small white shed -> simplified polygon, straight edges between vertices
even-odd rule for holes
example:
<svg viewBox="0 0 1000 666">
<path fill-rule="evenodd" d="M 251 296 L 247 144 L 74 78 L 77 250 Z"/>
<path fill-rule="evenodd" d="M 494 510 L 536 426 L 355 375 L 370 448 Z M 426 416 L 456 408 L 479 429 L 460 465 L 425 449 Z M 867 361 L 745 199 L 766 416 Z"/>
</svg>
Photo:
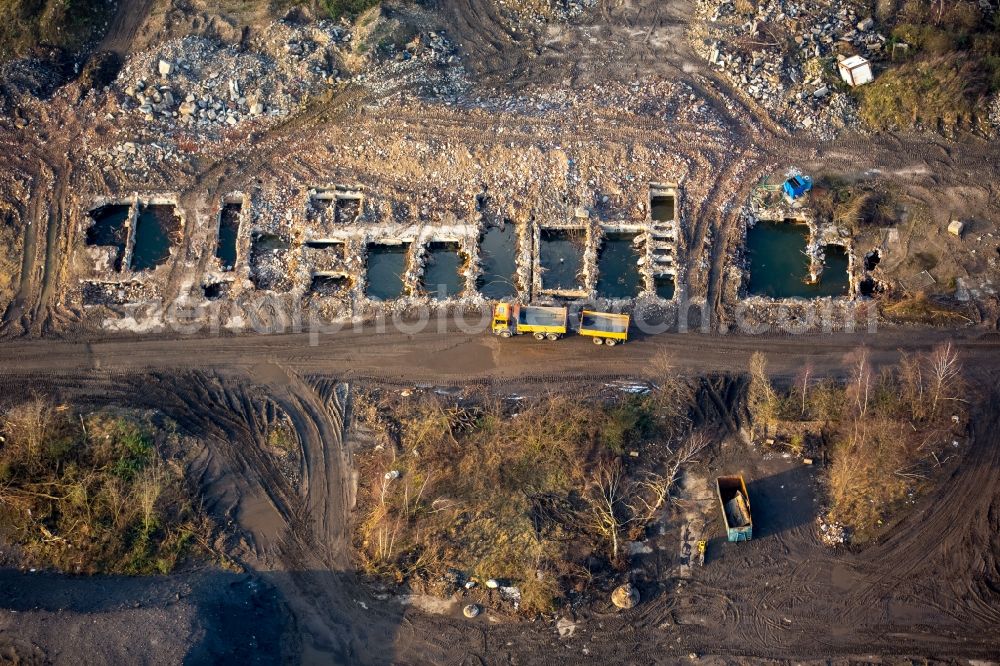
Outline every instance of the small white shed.
<svg viewBox="0 0 1000 666">
<path fill-rule="evenodd" d="M 860 55 L 856 55 L 844 59 L 839 62 L 839 71 L 843 80 L 852 86 L 859 86 L 871 82 L 873 78 L 870 62 Z"/>
</svg>

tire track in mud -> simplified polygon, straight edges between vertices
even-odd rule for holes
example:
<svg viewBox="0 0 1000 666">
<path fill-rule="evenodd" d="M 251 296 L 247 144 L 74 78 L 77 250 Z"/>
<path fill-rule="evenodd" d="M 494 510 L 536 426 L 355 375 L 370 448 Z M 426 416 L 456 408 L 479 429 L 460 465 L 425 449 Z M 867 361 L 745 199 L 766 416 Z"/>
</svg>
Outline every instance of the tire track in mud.
<svg viewBox="0 0 1000 666">
<path fill-rule="evenodd" d="M 345 415 L 349 392 L 345 387 L 342 392 L 332 391 L 332 399 L 323 400 L 314 389 L 294 373 L 279 366 L 269 366 L 264 377 L 258 372 L 253 373 L 255 380 L 260 381 L 267 387 L 271 396 L 291 419 L 297 432 L 302 453 L 304 472 L 303 479 L 304 509 L 312 526 L 309 539 L 322 549 L 322 564 L 341 569 L 349 567 L 348 548 L 349 505 L 346 500 L 349 495 L 344 492 L 351 482 L 345 451 Z"/>
<path fill-rule="evenodd" d="M 850 605 L 865 605 L 884 597 L 889 590 L 917 588 L 914 597 L 933 604 L 962 622 L 972 622 L 987 627 L 1000 625 L 1000 589 L 992 589 L 987 585 L 977 587 L 958 563 L 973 561 L 979 577 L 986 576 L 991 560 L 994 573 L 1000 550 L 996 538 L 997 530 L 996 507 L 1000 499 L 1000 441 L 996 438 L 1000 429 L 1000 413 L 993 409 L 984 409 L 977 412 L 969 447 L 949 477 L 936 486 L 935 492 L 925 496 L 892 528 L 881 542 L 865 550 L 853 565 L 862 576 L 865 585 L 849 598 Z M 993 386 L 994 391 L 986 404 L 997 405 L 1000 397 Z M 950 599 L 950 603 L 941 603 L 941 597 Z"/>
<path fill-rule="evenodd" d="M 55 178 L 51 209 L 46 217 L 46 232 L 45 257 L 42 269 L 41 290 L 31 318 L 35 331 L 40 331 L 47 326 L 54 316 L 53 310 L 48 305 L 57 286 L 60 269 L 59 258 L 67 255 L 61 251 L 60 232 L 68 219 L 63 210 L 67 186 L 72 170 L 71 166 L 59 171 Z M 72 239 L 72 229 L 66 229 L 65 233 Z"/>
<path fill-rule="evenodd" d="M 45 207 L 48 197 L 46 193 L 54 175 L 49 164 L 39 159 L 38 167 L 33 172 L 33 186 L 31 190 L 31 202 L 27 209 L 27 224 L 23 241 L 22 256 L 17 293 L 8 307 L 3 319 L 3 327 L 7 333 L 16 323 L 25 332 L 30 329 L 30 301 L 35 289 L 36 266 L 39 253 L 39 229 L 47 215 Z"/>
<path fill-rule="evenodd" d="M 80 380 L 10 385 L 0 380 L 5 401 L 47 393 L 82 404 L 127 406 L 160 411 L 176 422 L 181 432 L 195 436 L 201 448 L 191 452 L 186 476 L 198 485 L 198 495 L 221 526 L 231 526 L 251 538 L 249 544 L 233 547 L 255 572 L 277 588 L 295 621 L 295 661 L 376 663 L 384 660 L 378 646 L 392 645 L 400 620 L 400 609 L 389 607 L 369 612 L 357 600 L 371 600 L 369 592 L 359 586 L 350 570 L 348 531 L 352 480 L 343 446 L 349 425 L 350 392 L 346 385 L 335 382 L 330 390 L 317 391 L 292 373 L 272 366 L 243 378 L 195 372 L 176 375 L 94 372 Z M 283 412 L 291 419 L 299 438 L 307 474 L 300 488 L 294 487 L 280 470 L 266 442 L 268 427 Z"/>
<path fill-rule="evenodd" d="M 400 619 L 389 607 L 368 612 L 366 600 L 371 601 L 369 593 L 358 584 L 352 571 L 350 552 L 350 511 L 353 505 L 353 478 L 346 442 L 350 424 L 350 387 L 330 379 L 315 387 L 284 366 L 269 363 L 251 370 L 253 380 L 266 387 L 268 394 L 291 420 L 298 435 L 303 459 L 304 476 L 299 496 L 302 512 L 283 532 L 276 555 L 279 565 L 263 575 L 281 591 L 298 624 L 300 659 L 307 662 L 325 662 L 332 658 L 339 662 L 372 663 L 385 659 L 376 646 L 391 644 Z"/>
</svg>

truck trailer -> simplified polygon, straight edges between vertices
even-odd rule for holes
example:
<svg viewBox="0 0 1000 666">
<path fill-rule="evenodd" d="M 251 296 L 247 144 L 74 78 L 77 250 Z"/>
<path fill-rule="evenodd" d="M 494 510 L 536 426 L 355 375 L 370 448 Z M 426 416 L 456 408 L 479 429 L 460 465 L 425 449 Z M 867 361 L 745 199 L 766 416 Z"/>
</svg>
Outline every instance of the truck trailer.
<svg viewBox="0 0 1000 666">
<path fill-rule="evenodd" d="M 621 314 L 604 313 L 584 310 L 581 314 L 579 332 L 581 336 L 591 337 L 594 344 L 612 346 L 620 342 L 625 342 L 628 337 L 628 331 L 630 319 L 629 315 Z"/>
<path fill-rule="evenodd" d="M 717 477 L 717 491 L 727 532 L 727 537 L 730 542 L 749 541 L 752 537 L 752 522 L 749 499 L 745 482 L 742 475 L 733 475 Z"/>
<path fill-rule="evenodd" d="M 501 337 L 508 338 L 514 335 L 531 334 L 538 340 L 546 339 L 555 341 L 567 333 L 568 308 L 564 307 L 535 306 L 505 303 L 499 303 L 494 306 L 492 329 L 493 333 Z"/>
</svg>

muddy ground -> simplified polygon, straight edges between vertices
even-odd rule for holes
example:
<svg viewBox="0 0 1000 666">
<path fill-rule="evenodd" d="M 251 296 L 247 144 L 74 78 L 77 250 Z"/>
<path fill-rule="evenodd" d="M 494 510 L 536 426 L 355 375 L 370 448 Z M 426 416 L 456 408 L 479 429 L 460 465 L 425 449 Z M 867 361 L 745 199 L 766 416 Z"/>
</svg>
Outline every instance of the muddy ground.
<svg viewBox="0 0 1000 666">
<path fill-rule="evenodd" d="M 232 336 L 110 335 L 103 328 L 109 312 L 84 309 L 78 289 L 90 268 L 83 259 L 83 218 L 95 200 L 171 194 L 185 221 L 170 261 L 155 272 L 156 296 L 168 300 L 189 292 L 211 268 L 210 237 L 221 200 L 232 192 L 255 192 L 263 225 L 283 226 L 286 210 L 304 217 L 307 188 L 321 184 L 363 184 L 405 222 L 439 225 L 449 214 L 474 220 L 483 185 L 503 198 L 495 214 L 521 220 L 547 215 L 569 218 L 583 204 L 610 218 L 625 217 L 648 191 L 648 180 L 679 181 L 685 293 L 713 315 L 711 330 L 726 329 L 740 305 L 729 279 L 745 223 L 742 212 L 759 178 L 793 166 L 851 177 L 881 177 L 933 211 L 925 226 L 905 226 L 885 262 L 904 280 L 917 272 L 907 255 L 930 248 L 942 259 L 938 284 L 962 276 L 993 279 L 998 145 L 973 137 L 844 134 L 832 142 L 790 133 L 706 66 L 685 40 L 692 9 L 687 2 L 602 2 L 573 20 L 518 29 L 488 0 L 430 4 L 417 17 L 423 30 L 444 30 L 455 47 L 469 88 L 436 95 L 389 71 L 377 86 L 354 80 L 317 96 L 283 120 L 236 128 L 203 141 L 123 111 L 100 91 L 80 100 L 74 87 L 0 118 L 0 215 L 10 210 L 21 241 L 7 248 L 18 271 L 0 330 L 0 401 L 7 403 L 40 392 L 64 400 L 159 409 L 203 442 L 189 469 L 207 508 L 231 537 L 224 547 L 252 572 L 246 575 L 208 569 L 157 579 L 90 579 L 6 569 L 0 575 L 0 659 L 33 663 L 100 662 L 499 663 L 687 661 L 691 653 L 720 664 L 765 658 L 806 661 L 913 658 L 948 661 L 997 658 L 1000 617 L 1000 447 L 998 432 L 996 309 L 982 292 L 980 327 L 961 331 L 886 329 L 873 333 L 789 336 L 643 335 L 610 353 L 579 338 L 541 344 L 436 327 L 413 333 L 349 329 L 311 341 L 307 333 Z M 665 358 L 689 375 L 741 373 L 753 351 L 764 350 L 777 377 L 791 377 L 808 361 L 819 375 L 842 375 L 844 355 L 867 343 L 877 365 L 953 338 L 971 372 L 977 403 L 969 445 L 941 469 L 941 482 L 864 551 L 830 550 L 817 537 L 819 468 L 748 449 L 735 434 L 741 418 L 727 390 L 709 396 L 723 433 L 707 465 L 746 473 L 760 531 L 750 544 L 723 544 L 714 511 L 705 509 L 708 556 L 705 569 L 683 569 L 680 518 L 665 524 L 654 551 L 635 562 L 644 602 L 623 614 L 601 606 L 564 612 L 557 622 L 519 622 L 498 608 L 467 621 L 456 604 L 435 605 L 437 613 L 375 597 L 354 573 L 348 548 L 354 482 L 350 452 L 366 440 L 353 428 L 352 391 L 361 382 L 397 389 L 477 383 L 501 392 L 565 390 L 596 394 L 615 382 L 653 381 Z M 188 33 L 250 44 L 267 19 L 205 2 L 153 2 L 123 3 L 102 48 L 127 56 Z M 276 406 L 289 415 L 300 440 L 301 468 L 293 475 L 276 464 L 264 441 L 268 410 Z M 140 168 L 108 158 L 111 148 L 129 142 L 174 146 L 173 160 L 150 159 Z M 974 221 L 964 241 L 940 233 L 956 210 Z M 610 211 L 597 205 L 603 192 L 613 196 Z"/>
<path fill-rule="evenodd" d="M 918 499 L 876 543 L 859 552 L 822 545 L 817 526 L 822 468 L 747 447 L 728 427 L 740 427 L 739 385 L 720 380 L 707 384 L 697 417 L 718 425 L 721 435 L 708 456 L 687 472 L 680 507 L 667 513 L 660 531 L 649 538 L 653 551 L 634 558 L 632 575 L 644 599 L 634 611 L 616 612 L 610 604 L 562 610 L 555 622 L 517 620 L 506 607 L 492 608 L 474 620 L 462 619 L 458 602 L 402 604 L 399 597 L 378 595 L 353 572 L 348 547 L 354 484 L 350 454 L 368 440 L 353 427 L 352 402 L 354 383 L 274 362 L 239 369 L 70 371 L 3 377 L 6 400 L 41 392 L 85 404 L 122 404 L 162 410 L 188 432 L 199 433 L 202 449 L 191 453 L 190 474 L 220 525 L 228 525 L 228 551 L 253 572 L 249 577 L 209 570 L 159 579 L 92 579 L 6 570 L 2 617 L 8 652 L 65 663 L 70 650 L 94 642 L 94 662 L 109 663 L 122 654 L 152 661 L 242 661 L 245 647 L 263 662 L 278 652 L 284 661 L 313 663 L 548 662 L 554 660 L 681 661 L 692 655 L 731 662 L 760 657 L 810 660 L 914 657 L 946 660 L 996 657 L 1000 558 L 995 537 L 1000 509 L 996 402 L 976 410 L 969 444 L 944 465 L 934 491 Z M 726 544 L 707 479 L 719 470 L 740 470 L 747 476 L 756 525 L 753 542 Z M 276 405 L 290 416 L 302 445 L 300 481 L 279 469 L 265 442 L 266 413 Z M 549 377 L 498 380 L 501 394 L 568 389 L 593 396 L 609 389 L 570 370 L 557 385 Z M 706 567 L 689 568 L 680 540 L 692 528 L 709 541 Z M 982 366 L 974 372 L 974 391 L 994 391 L 997 371 Z M 140 647 L 132 644 L 148 622 L 158 627 Z M 414 385 L 399 373 L 395 390 Z M 83 633 L 96 620 L 99 630 Z"/>
</svg>

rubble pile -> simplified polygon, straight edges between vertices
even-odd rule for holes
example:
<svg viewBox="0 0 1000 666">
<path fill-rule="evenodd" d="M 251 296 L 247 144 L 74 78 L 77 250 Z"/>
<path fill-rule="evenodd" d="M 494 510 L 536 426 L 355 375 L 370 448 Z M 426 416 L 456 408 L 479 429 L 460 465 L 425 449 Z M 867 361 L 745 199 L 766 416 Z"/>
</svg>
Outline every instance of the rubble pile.
<svg viewBox="0 0 1000 666">
<path fill-rule="evenodd" d="M 327 22 L 320 22 L 307 28 L 294 28 L 278 21 L 267 33 L 269 37 L 260 50 L 250 50 L 204 38 L 191 36 L 165 43 L 162 47 L 144 53 L 130 61 L 119 75 L 118 84 L 125 97 L 121 105 L 125 110 L 142 114 L 147 121 L 175 122 L 200 128 L 235 126 L 247 120 L 262 116 L 285 116 L 295 109 L 306 95 L 322 87 L 342 80 L 340 45 L 349 43 L 351 33 Z"/>
<path fill-rule="evenodd" d="M 84 282 L 81 286 L 81 299 L 84 305 L 105 305 L 109 306 L 148 301 L 153 299 L 157 296 L 155 286 L 141 281 L 126 281 L 122 282 Z"/>
<path fill-rule="evenodd" d="M 655 77 L 648 77 L 629 82 L 611 81 L 572 88 L 567 86 L 562 88 L 526 86 L 520 94 L 512 95 L 509 91 L 493 88 L 488 96 L 477 96 L 472 101 L 472 106 L 494 113 L 512 113 L 532 117 L 573 114 L 573 120 L 599 116 L 606 117 L 610 114 L 620 117 L 657 119 L 674 124 L 687 123 L 699 125 L 706 131 L 723 128 L 725 124 L 714 109 L 687 84 Z"/>
<path fill-rule="evenodd" d="M 286 292 L 292 288 L 293 284 L 292 278 L 296 269 L 294 258 L 294 254 L 290 249 L 288 242 L 283 239 L 271 247 L 265 239 L 266 235 L 258 234 L 254 239 L 249 263 L 250 271 L 250 278 L 255 288 L 262 290 L 268 290 L 278 292 Z M 272 236 L 275 241 L 281 237 Z"/>
<path fill-rule="evenodd" d="M 745 3 L 743 13 L 732 0 L 698 0 L 697 11 L 702 21 L 691 33 L 694 49 L 726 75 L 734 85 L 793 127 L 811 128 L 821 135 L 830 136 L 838 129 L 855 125 L 856 117 L 854 101 L 842 88 L 836 69 L 838 55 L 861 55 L 870 60 L 883 59 L 886 41 L 864 6 L 858 3 L 822 1 L 817 3 L 796 2 L 792 0 L 772 0 L 754 5 Z"/>
<path fill-rule="evenodd" d="M 559 0 L 555 2 L 548 0 L 496 0 L 496 8 L 507 24 L 508 28 L 513 31 L 521 31 L 531 28 L 538 28 L 552 22 L 565 22 L 582 16 L 584 12 L 596 6 L 598 0 Z"/>
<path fill-rule="evenodd" d="M 837 522 L 828 522 L 823 516 L 817 518 L 820 539 L 826 546 L 837 546 L 847 544 L 850 540 L 850 533 L 847 527 Z"/>
<path fill-rule="evenodd" d="M 148 178 L 151 165 L 156 165 L 161 169 L 169 165 L 179 168 L 185 164 L 185 160 L 178 153 L 175 143 L 169 140 L 162 139 L 146 143 L 133 141 L 126 141 L 113 144 L 108 149 L 108 157 L 115 166 L 145 180 Z M 88 162 L 94 163 L 96 157 L 92 155 L 88 155 Z"/>
<path fill-rule="evenodd" d="M 447 105 L 454 104 L 471 86 L 455 45 L 442 30 L 418 34 L 408 43 L 402 47 L 387 43 L 383 48 L 382 57 L 375 60 L 371 66 L 357 76 L 355 81 L 377 95 L 383 106 L 391 97 L 390 93 L 397 90 L 413 90 L 418 98 L 441 99 Z"/>
</svg>

